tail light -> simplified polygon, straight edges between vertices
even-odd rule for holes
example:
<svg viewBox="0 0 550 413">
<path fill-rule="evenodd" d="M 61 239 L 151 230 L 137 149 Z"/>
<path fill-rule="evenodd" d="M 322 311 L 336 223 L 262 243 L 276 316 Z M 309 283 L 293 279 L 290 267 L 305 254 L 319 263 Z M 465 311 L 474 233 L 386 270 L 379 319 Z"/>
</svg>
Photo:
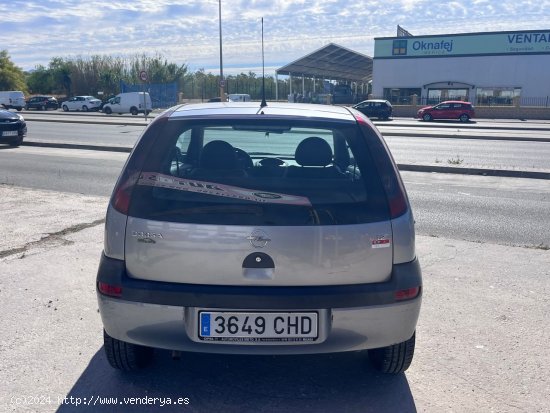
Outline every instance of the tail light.
<svg viewBox="0 0 550 413">
<path fill-rule="evenodd" d="M 381 178 L 387 197 L 391 219 L 394 219 L 404 214 L 408 208 L 408 202 L 406 192 L 397 167 L 389 149 L 384 140 L 376 131 L 374 127 L 362 113 L 358 112 L 354 112 L 356 120 L 369 139 L 368 138 L 369 147 Z"/>
<path fill-rule="evenodd" d="M 118 183 L 113 193 L 113 198 L 112 202 L 113 206 L 117 211 L 127 215 L 129 210 L 130 203 L 132 191 L 134 186 L 137 182 L 139 178 L 139 172 L 125 170 Z"/>
<path fill-rule="evenodd" d="M 389 184 L 384 186 L 386 186 L 386 190 L 388 197 L 391 219 L 396 218 L 404 214 L 407 210 L 407 201 L 404 188 L 401 179 L 392 179 L 396 182 L 387 183 Z"/>
<path fill-rule="evenodd" d="M 111 200 L 112 206 L 119 212 L 123 214 L 128 215 L 133 188 L 137 183 L 147 155 L 152 147 L 159 132 L 167 122 L 169 116 L 172 112 L 170 111 L 158 118 L 147 128 L 130 155 L 123 169 L 123 173 L 119 178 L 115 187 Z"/>
</svg>

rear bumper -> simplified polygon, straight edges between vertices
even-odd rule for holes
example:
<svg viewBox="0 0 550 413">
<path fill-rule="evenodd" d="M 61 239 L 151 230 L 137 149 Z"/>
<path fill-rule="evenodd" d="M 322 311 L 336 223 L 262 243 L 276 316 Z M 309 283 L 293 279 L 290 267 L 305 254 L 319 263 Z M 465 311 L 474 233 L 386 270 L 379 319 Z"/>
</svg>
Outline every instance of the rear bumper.
<svg viewBox="0 0 550 413">
<path fill-rule="evenodd" d="M 305 354 L 350 351 L 382 347 L 404 341 L 411 337 L 416 327 L 421 304 L 421 293 L 415 299 L 395 302 L 394 291 L 421 285 L 420 267 L 417 260 L 405 264 L 395 265 L 391 280 L 384 283 L 356 285 L 307 287 L 231 287 L 151 282 L 133 279 L 127 276 L 124 267 L 124 262 L 103 256 L 98 273 L 98 282 L 122 286 L 122 298 L 114 298 L 98 293 L 99 308 L 106 332 L 116 339 L 147 346 L 172 350 L 240 354 Z M 197 308 L 236 310 L 285 311 L 319 310 L 322 334 L 320 342 L 314 344 L 308 343 L 252 344 L 227 344 L 198 341 Z"/>
</svg>

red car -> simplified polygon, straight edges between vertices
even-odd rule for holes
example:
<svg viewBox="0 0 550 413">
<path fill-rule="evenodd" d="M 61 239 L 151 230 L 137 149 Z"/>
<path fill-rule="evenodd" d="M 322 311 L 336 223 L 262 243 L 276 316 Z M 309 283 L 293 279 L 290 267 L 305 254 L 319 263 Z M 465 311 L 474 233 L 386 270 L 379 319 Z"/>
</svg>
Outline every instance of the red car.
<svg viewBox="0 0 550 413">
<path fill-rule="evenodd" d="M 437 119 L 457 119 L 463 122 L 467 122 L 475 116 L 474 107 L 470 102 L 456 101 L 445 101 L 433 106 L 425 107 L 419 110 L 416 117 L 425 121 L 429 121 Z"/>
</svg>

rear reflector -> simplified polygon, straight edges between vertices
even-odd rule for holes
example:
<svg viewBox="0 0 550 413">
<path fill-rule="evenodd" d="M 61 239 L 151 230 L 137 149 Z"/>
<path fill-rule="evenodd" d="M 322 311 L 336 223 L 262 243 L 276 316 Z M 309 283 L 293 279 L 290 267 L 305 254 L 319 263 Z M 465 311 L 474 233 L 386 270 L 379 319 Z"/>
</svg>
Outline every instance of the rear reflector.
<svg viewBox="0 0 550 413">
<path fill-rule="evenodd" d="M 121 286 L 106 284 L 108 283 L 98 282 L 98 290 L 103 294 L 113 297 L 121 297 L 122 293 L 122 288 Z"/>
<path fill-rule="evenodd" d="M 414 288 L 410 288 L 396 291 L 395 294 L 395 299 L 396 301 L 400 301 L 412 299 L 416 298 L 419 294 L 420 290 L 420 287 L 412 287 Z"/>
</svg>

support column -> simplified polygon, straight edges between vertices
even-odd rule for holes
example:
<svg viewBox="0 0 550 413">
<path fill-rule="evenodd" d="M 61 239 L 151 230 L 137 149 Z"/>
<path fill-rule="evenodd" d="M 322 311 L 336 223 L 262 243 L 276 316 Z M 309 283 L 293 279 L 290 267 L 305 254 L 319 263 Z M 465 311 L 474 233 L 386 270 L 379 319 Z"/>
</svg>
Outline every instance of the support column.
<svg viewBox="0 0 550 413">
<path fill-rule="evenodd" d="M 289 94 L 291 95 L 293 94 L 292 85 L 292 74 L 289 74 Z"/>
<path fill-rule="evenodd" d="M 278 72 L 275 72 L 275 100 L 278 101 Z"/>
</svg>

